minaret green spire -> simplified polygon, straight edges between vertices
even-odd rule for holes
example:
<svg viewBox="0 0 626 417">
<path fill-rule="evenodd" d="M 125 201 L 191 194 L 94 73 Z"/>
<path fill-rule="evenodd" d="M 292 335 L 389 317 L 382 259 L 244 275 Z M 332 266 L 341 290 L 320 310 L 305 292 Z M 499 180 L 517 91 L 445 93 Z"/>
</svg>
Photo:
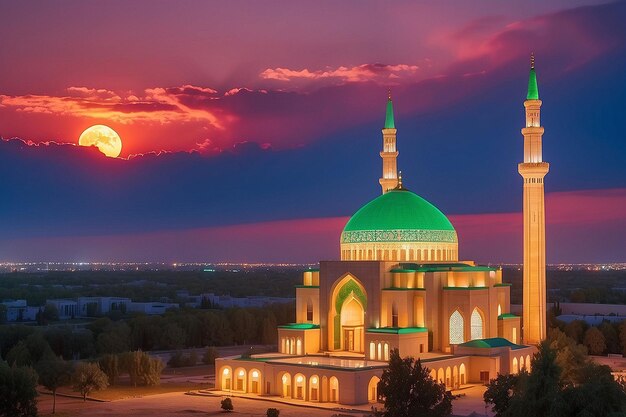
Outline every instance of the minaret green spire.
<svg viewBox="0 0 626 417">
<path fill-rule="evenodd" d="M 534 53 L 531 53 L 531 67 L 529 77 L 528 87 L 527 100 L 538 100 L 539 98 L 536 73 L 535 70 L 535 62 Z"/>
<path fill-rule="evenodd" d="M 386 129 L 391 128 L 391 129 L 395 129 L 394 115 L 393 110 L 393 106 L 391 98 L 391 90 L 388 90 L 388 99 L 386 109 L 386 115 L 384 128 Z"/>
</svg>

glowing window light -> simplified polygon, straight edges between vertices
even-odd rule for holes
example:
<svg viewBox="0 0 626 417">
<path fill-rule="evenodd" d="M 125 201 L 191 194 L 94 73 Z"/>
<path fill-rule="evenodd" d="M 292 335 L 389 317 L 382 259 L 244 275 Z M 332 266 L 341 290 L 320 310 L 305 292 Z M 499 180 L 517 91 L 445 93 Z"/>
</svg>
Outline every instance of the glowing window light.
<svg viewBox="0 0 626 417">
<path fill-rule="evenodd" d="M 462 315 L 456 309 L 450 317 L 449 322 L 449 334 L 450 344 L 460 344 L 464 342 L 464 334 L 463 330 L 464 326 L 464 321 Z"/>
<path fill-rule="evenodd" d="M 483 339 L 483 320 L 477 308 L 475 308 L 472 313 L 471 318 L 471 340 L 478 339 Z"/>
<path fill-rule="evenodd" d="M 313 377 L 311 380 L 312 384 L 314 384 L 314 385 L 318 383 L 318 381 L 317 377 Z"/>
<path fill-rule="evenodd" d="M 229 375 L 229 369 L 227 368 L 223 370 L 223 375 Z"/>
<path fill-rule="evenodd" d="M 303 378 L 302 376 L 298 376 L 296 379 L 297 384 L 298 383 L 302 383 L 303 382 Z"/>
<path fill-rule="evenodd" d="M 252 373 L 252 377 L 254 378 L 258 378 L 259 374 L 257 371 L 253 371 Z"/>
<path fill-rule="evenodd" d="M 288 378 L 285 374 L 284 376 L 283 374 L 282 379 L 283 384 L 286 384 L 288 380 Z"/>
<path fill-rule="evenodd" d="M 238 375 L 241 377 L 243 377 L 245 375 L 245 371 L 244 370 L 240 370 Z"/>
</svg>

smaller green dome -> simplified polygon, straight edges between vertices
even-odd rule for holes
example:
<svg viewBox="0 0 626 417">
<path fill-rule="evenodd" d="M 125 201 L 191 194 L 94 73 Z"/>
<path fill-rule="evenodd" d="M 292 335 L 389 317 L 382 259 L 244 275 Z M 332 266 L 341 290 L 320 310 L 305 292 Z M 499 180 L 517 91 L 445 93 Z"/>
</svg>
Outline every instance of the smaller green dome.
<svg viewBox="0 0 626 417">
<path fill-rule="evenodd" d="M 342 234 L 342 243 L 370 242 L 438 242 L 457 243 L 457 238 L 455 229 L 446 216 L 436 207 L 421 197 L 405 189 L 394 189 L 376 198 L 364 206 L 353 215 L 346 225 Z"/>
</svg>

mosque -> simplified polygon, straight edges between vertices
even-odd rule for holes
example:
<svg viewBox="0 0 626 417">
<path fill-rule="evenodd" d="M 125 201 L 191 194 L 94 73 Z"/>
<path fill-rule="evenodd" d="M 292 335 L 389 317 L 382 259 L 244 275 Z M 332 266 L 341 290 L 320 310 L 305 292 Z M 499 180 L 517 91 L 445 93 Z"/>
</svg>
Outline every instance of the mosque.
<svg viewBox="0 0 626 417">
<path fill-rule="evenodd" d="M 524 179 L 524 260 L 523 319 L 510 313 L 510 284 L 503 282 L 501 269 L 459 260 L 457 233 L 449 220 L 437 207 L 404 187 L 397 169 L 396 131 L 392 100 L 388 97 L 381 155 L 384 170 L 379 181 L 382 194 L 359 209 L 348 221 L 340 237 L 340 261 L 320 261 L 319 268 L 304 271 L 301 285 L 296 286 L 296 322 L 278 328 L 278 353 L 220 358 L 216 362 L 216 390 L 241 394 L 284 397 L 305 402 L 327 402 L 354 405 L 378 401 L 377 386 L 392 349 L 398 349 L 401 356 L 419 357 L 434 379 L 442 382 L 450 389 L 457 389 L 467 384 L 484 383 L 498 374 L 516 373 L 529 365 L 536 344 L 545 337 L 545 235 L 543 178 L 548 171 L 548 164 L 542 161 L 541 144 L 543 129 L 539 122 L 540 105 L 533 57 L 531 65 L 527 98 L 524 104 L 526 111 L 526 126 L 521 130 L 524 137 L 524 160 L 517 168 Z"/>
</svg>

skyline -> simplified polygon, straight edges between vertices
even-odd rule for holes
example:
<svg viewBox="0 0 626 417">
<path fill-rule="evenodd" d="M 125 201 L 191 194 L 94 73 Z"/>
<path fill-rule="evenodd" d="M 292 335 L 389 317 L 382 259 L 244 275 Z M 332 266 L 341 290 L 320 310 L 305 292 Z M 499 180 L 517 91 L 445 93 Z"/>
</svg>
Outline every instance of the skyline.
<svg viewBox="0 0 626 417">
<path fill-rule="evenodd" d="M 354 10 L 348 6 L 324 4 L 303 27 L 304 9 L 283 6 L 282 19 L 271 18 L 273 10 L 251 5 L 238 24 L 219 20 L 238 4 L 219 9 L 190 1 L 174 16 L 166 16 L 164 4 L 157 2 L 129 33 L 135 10 L 116 1 L 105 7 L 92 2 L 72 3 L 76 8 L 53 11 L 47 3 L 33 11 L 30 2 L 8 5 L 0 34 L 18 47 L 0 52 L 1 60 L 13 63 L 0 69 L 0 194 L 5 202 L 0 207 L 0 260 L 171 261 L 308 261 L 337 258 L 341 228 L 350 215 L 379 192 L 381 132 L 387 88 L 392 89 L 398 134 L 399 164 L 407 187 L 448 213 L 460 236 L 462 258 L 486 262 L 516 262 L 521 260 L 521 180 L 515 170 L 522 157 L 523 108 L 530 51 L 536 53 L 539 90 L 543 104 L 544 154 L 554 167 L 547 180 L 547 262 L 620 262 L 626 229 L 626 170 L 619 157 L 625 128 L 621 98 L 626 92 L 626 33 L 620 22 L 626 17 L 626 4 L 577 1 L 507 8 L 491 1 L 487 13 L 464 4 L 455 13 L 447 5 L 415 5 L 408 3 Z M 82 130 L 98 123 L 114 128 L 122 137 L 122 158 L 106 158 L 95 149 L 75 146 Z M 107 34 L 93 29 L 83 39 L 75 34 L 93 13 L 105 21 L 107 12 L 122 16 Z M 54 21 L 80 16 L 75 27 L 54 28 Z M 150 43 L 148 27 L 159 28 L 160 44 Z M 374 30 L 376 20 L 395 22 L 387 31 Z M 42 33 L 49 34 L 45 42 L 56 54 L 38 49 Z M 349 22 L 339 18 L 345 8 L 358 15 Z M 208 14 L 218 23 L 206 28 L 199 23 Z M 289 45 L 305 45 L 311 52 L 304 54 Z M 14 24 L 31 22 L 29 34 Z M 210 48 L 209 59 L 197 52 Z M 254 48 L 265 41 L 273 48 Z"/>
</svg>

